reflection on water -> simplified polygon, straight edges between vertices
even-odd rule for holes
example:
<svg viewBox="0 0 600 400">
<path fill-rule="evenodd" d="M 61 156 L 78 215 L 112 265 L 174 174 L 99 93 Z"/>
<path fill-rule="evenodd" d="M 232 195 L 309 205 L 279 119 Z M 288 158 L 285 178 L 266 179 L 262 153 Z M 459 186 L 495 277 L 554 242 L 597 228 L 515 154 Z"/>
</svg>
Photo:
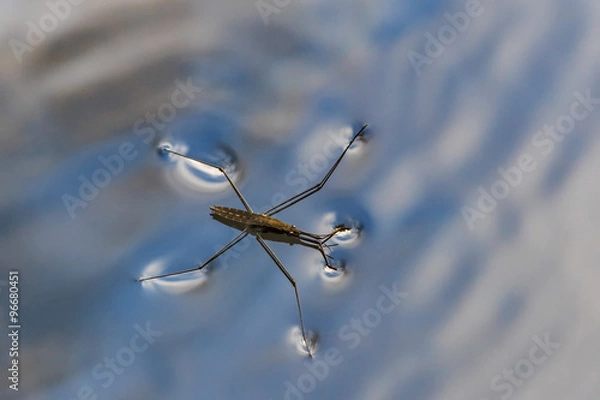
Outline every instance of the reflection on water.
<svg viewBox="0 0 600 400">
<path fill-rule="evenodd" d="M 191 272 L 179 275 L 152 280 L 147 280 L 138 283 L 147 290 L 157 290 L 166 291 L 172 294 L 179 294 L 195 290 L 201 287 L 208 279 L 208 269 L 203 269 L 203 270 Z M 168 273 L 165 269 L 167 263 L 163 260 L 156 260 L 151 263 L 142 271 L 141 278 Z"/>
<path fill-rule="evenodd" d="M 330 242 L 346 247 L 354 247 L 358 245 L 363 228 L 361 223 L 348 215 L 340 216 L 337 212 L 332 211 L 326 213 L 323 217 L 320 225 L 324 231 L 331 230 L 339 226 L 344 226 L 346 229 L 335 234 Z"/>
<path fill-rule="evenodd" d="M 165 143 L 161 143 L 158 148 L 159 153 L 175 165 L 170 176 L 175 182 L 174 187 L 178 184 L 185 186 L 186 188 L 202 192 L 218 192 L 229 188 L 230 185 L 225 176 L 217 169 L 211 166 L 171 153 L 165 150 L 171 150 L 189 157 L 195 158 L 189 154 L 190 150 L 188 146 L 183 144 L 172 145 Z M 220 147 L 215 149 L 210 154 L 211 156 L 201 160 L 224 168 L 232 180 L 236 183 L 241 174 L 238 163 L 231 149 Z"/>
<path fill-rule="evenodd" d="M 342 252 L 336 250 L 329 254 L 333 257 L 330 261 L 333 268 L 329 268 L 324 264 L 320 270 L 320 276 L 325 287 L 330 290 L 342 290 L 351 284 L 352 280 L 352 272 L 348 269 L 346 257 Z"/>
<path fill-rule="evenodd" d="M 305 341 L 302 336 L 301 328 L 298 326 L 293 326 L 289 331 L 287 337 L 287 341 L 290 345 L 295 347 L 296 351 L 301 355 L 305 357 L 308 356 L 308 352 Z M 317 334 L 313 331 L 307 331 L 307 339 L 311 344 L 311 350 L 313 355 L 318 354 L 319 350 L 319 339 Z"/>
</svg>

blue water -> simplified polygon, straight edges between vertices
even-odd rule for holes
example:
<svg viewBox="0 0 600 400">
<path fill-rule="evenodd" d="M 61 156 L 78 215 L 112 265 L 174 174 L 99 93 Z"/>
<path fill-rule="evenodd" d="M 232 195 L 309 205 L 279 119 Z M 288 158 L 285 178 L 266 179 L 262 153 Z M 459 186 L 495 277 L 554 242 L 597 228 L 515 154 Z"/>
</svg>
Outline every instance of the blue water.
<svg viewBox="0 0 600 400">
<path fill-rule="evenodd" d="M 447 1 L 294 2 L 261 12 L 253 2 L 128 2 L 68 5 L 69 14 L 19 57 L 10 40 L 28 43 L 28 20 L 38 25 L 51 12 L 46 4 L 4 2 L 0 72 L 1 137 L 0 156 L 0 304 L 8 305 L 9 271 L 19 271 L 19 392 L 2 377 L 1 398 L 46 399 L 489 399 L 597 399 L 600 392 L 595 382 L 598 331 L 597 210 L 599 153 L 597 104 L 580 101 L 587 91 L 600 95 L 594 46 L 600 11 L 592 2 L 528 1 L 483 2 L 466 24 L 453 28 L 448 18 L 468 11 L 467 2 Z M 160 150 L 166 147 L 225 168 L 255 211 L 261 212 L 320 181 L 355 132 L 369 123 L 365 136 L 352 147 L 322 191 L 276 216 L 313 233 L 327 233 L 340 223 L 353 228 L 331 239 L 334 271 L 325 268 L 322 256 L 313 249 L 273 242 L 271 246 L 298 284 L 306 327 L 315 343 L 313 360 L 306 355 L 292 286 L 257 242 L 250 236 L 200 272 L 139 283 L 137 278 L 194 268 L 238 234 L 210 217 L 209 205 L 244 208 L 227 181 L 219 172 Z M 573 122 L 567 133 L 543 134 L 544 126 L 566 123 Z M 429 33 L 437 37 L 440 54 L 428 57 Z M 482 191 L 493 197 L 490 211 L 481 206 Z M 14 357 L 1 350 L 4 375 Z M 429 61 L 417 66 L 410 59 L 416 52 Z M 9 329 L 8 313 L 3 310 L 0 322 Z M 540 345 L 546 336 L 557 346 Z M 445 29 L 455 36 L 439 38 Z"/>
</svg>

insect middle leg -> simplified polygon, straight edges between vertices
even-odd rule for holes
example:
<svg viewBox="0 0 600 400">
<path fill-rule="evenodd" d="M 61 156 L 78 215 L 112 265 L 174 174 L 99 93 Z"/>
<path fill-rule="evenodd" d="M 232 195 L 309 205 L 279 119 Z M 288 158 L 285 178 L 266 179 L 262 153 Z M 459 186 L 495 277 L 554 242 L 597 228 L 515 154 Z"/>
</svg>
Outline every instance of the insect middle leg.
<svg viewBox="0 0 600 400">
<path fill-rule="evenodd" d="M 359 136 L 361 136 L 368 125 L 364 125 L 354 136 L 347 145 L 342 153 L 321 181 L 312 187 L 295 195 L 265 211 L 264 214 L 271 216 L 276 214 L 290 207 L 304 199 L 320 191 L 333 173 L 349 149 Z"/>
<path fill-rule="evenodd" d="M 298 311 L 299 313 L 300 324 L 302 333 L 302 337 L 305 343 L 308 354 L 312 359 L 311 345 L 307 337 L 305 328 L 297 285 L 294 279 L 291 275 L 286 269 L 282 263 L 270 247 L 259 234 L 256 237 L 257 240 L 272 259 L 281 271 L 286 277 L 294 288 Z"/>
</svg>

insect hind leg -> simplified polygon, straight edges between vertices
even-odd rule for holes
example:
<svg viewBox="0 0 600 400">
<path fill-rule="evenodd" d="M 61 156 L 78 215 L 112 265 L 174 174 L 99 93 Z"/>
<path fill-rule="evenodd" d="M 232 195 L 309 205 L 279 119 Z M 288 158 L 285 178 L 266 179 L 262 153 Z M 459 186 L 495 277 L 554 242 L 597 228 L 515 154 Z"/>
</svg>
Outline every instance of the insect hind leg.
<svg viewBox="0 0 600 400">
<path fill-rule="evenodd" d="M 170 153 L 191 161 L 197 162 L 204 165 L 214 168 L 220 171 L 225 177 L 246 209 L 246 210 L 250 212 L 254 212 L 251 207 L 237 186 L 233 181 L 225 169 L 221 166 L 204 161 L 197 159 L 191 157 L 178 152 L 174 150 L 168 148 L 164 148 L 163 151 Z"/>
</svg>

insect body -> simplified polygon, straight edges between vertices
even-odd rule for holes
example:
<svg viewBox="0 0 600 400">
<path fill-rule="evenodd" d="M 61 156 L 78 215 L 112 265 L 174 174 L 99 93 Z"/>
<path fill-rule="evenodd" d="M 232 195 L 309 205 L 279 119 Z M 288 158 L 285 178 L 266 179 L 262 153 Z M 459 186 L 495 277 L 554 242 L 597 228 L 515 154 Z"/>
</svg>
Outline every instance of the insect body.
<svg viewBox="0 0 600 400">
<path fill-rule="evenodd" d="M 237 236 L 203 263 L 194 268 L 177 272 L 148 277 L 139 278 L 139 281 L 144 281 L 183 274 L 200 270 L 223 254 L 249 235 L 254 236 L 259 243 L 272 259 L 294 288 L 303 339 L 309 356 L 312 357 L 311 346 L 307 338 L 297 286 L 294 279 L 265 240 L 284 242 L 291 245 L 297 244 L 314 249 L 320 252 L 327 267 L 334 269 L 329 262 L 329 258 L 324 249 L 331 249 L 327 243 L 336 233 L 349 229 L 343 225 L 335 227 L 329 234 L 316 234 L 303 231 L 294 226 L 283 222 L 272 216 L 296 204 L 321 190 L 333 173 L 350 147 L 363 133 L 368 125 L 364 125 L 351 139 L 339 157 L 321 181 L 315 185 L 297 194 L 261 213 L 254 212 L 236 185 L 223 167 L 195 159 L 167 148 L 163 149 L 164 151 L 217 169 L 224 175 L 239 199 L 243 203 L 245 210 L 219 206 L 210 207 L 212 216 L 215 220 L 241 231 Z"/>
<path fill-rule="evenodd" d="M 294 226 L 283 222 L 270 216 L 263 214 L 259 214 L 233 208 L 218 206 L 210 206 L 212 217 L 225 224 L 244 231 L 239 227 L 247 227 L 249 231 L 278 233 L 291 236 L 297 236 L 302 232 Z M 237 227 L 233 225 L 241 225 Z"/>
</svg>

